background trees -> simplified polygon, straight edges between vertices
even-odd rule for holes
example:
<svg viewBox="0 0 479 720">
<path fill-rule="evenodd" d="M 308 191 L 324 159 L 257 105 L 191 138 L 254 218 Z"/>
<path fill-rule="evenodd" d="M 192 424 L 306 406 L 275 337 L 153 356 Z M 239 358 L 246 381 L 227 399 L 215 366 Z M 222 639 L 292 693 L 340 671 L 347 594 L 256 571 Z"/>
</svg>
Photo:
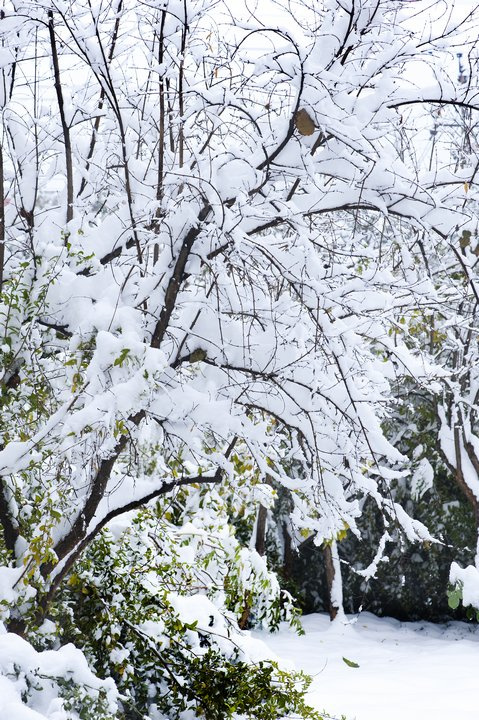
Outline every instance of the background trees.
<svg viewBox="0 0 479 720">
<path fill-rule="evenodd" d="M 423 524 L 408 517 L 390 493 L 389 482 L 402 476 L 406 458 L 386 437 L 382 425 L 391 403 L 391 387 L 406 376 L 422 382 L 436 377 L 435 368 L 408 340 L 416 309 L 439 299 L 435 279 L 416 264 L 411 248 L 452 242 L 456 226 L 468 230 L 469 214 L 460 202 L 469 169 L 446 172 L 418 166 L 408 148 L 412 106 L 447 103 L 473 107 L 476 92 L 471 85 L 455 87 L 441 60 L 431 90 L 412 83 L 407 67 L 438 62 L 455 28 L 448 17 L 415 33 L 417 8 L 393 2 L 266 4 L 254 13 L 239 3 L 233 18 L 227 4 L 205 1 L 135 3 L 50 2 L 10 3 L 2 18 L 2 218 L 2 427 L 0 515 L 4 558 L 18 602 L 4 610 L 11 629 L 30 633 L 58 609 L 58 597 L 77 585 L 92 593 L 91 568 L 113 562 L 105 529 L 114 519 L 190 485 L 199 497 L 209 487 L 227 483 L 236 505 L 240 475 L 257 491 L 244 502 L 272 500 L 265 478 L 290 492 L 292 537 L 315 534 L 317 543 L 332 542 L 347 528 L 359 535 L 357 520 L 368 496 L 375 502 L 386 522 L 403 526 L 410 540 L 430 538 Z M 217 600 L 221 609 L 267 617 L 272 608 L 261 609 L 261 592 L 250 593 L 251 579 L 218 574 L 226 596 L 236 581 L 235 598 Z M 70 611 L 78 636 L 102 671 L 104 646 L 92 647 L 75 611 Z M 275 584 L 253 552 L 245 558 L 267 590 Z M 140 612 L 118 631 L 119 653 L 125 637 L 148 618 Z M 160 556 L 167 554 L 171 524 L 159 540 L 145 540 L 145 554 L 158 542 Z M 219 507 L 215 490 L 198 504 L 202 516 Z M 152 696 L 143 687 L 133 698 L 146 713 Z M 160 697 L 161 681 L 172 691 L 167 668 L 151 682 Z M 136 538 L 119 575 L 134 560 Z M 158 654 L 163 645 L 143 628 Z M 189 707 L 201 701 L 191 692 L 184 701 Z M 190 594 L 210 591 L 191 582 Z M 201 632 L 192 645 L 201 658 Z M 209 534 L 208 517 L 198 532 Z M 214 534 L 222 534 L 216 517 Z"/>
</svg>

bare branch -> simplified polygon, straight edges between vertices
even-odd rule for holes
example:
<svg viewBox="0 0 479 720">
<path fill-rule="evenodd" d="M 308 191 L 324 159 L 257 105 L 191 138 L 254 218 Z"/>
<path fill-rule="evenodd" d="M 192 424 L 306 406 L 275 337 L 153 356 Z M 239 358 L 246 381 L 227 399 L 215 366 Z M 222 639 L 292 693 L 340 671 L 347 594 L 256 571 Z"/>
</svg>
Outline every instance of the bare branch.
<svg viewBox="0 0 479 720">
<path fill-rule="evenodd" d="M 62 128 L 65 157 L 66 175 L 66 186 L 67 184 L 66 199 L 67 206 L 66 215 L 66 223 L 68 224 L 73 218 L 74 199 L 73 182 L 73 161 L 70 128 L 66 120 L 65 105 L 63 94 L 55 33 L 53 11 L 48 11 L 48 27 L 50 39 L 54 77 L 54 82 Z"/>
</svg>

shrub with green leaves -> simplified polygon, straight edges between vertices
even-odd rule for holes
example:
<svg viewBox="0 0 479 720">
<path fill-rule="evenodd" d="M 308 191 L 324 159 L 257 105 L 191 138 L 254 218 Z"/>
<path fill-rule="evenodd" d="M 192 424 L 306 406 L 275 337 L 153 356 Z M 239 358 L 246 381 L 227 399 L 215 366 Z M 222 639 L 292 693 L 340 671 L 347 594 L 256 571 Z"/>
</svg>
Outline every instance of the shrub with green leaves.
<svg viewBox="0 0 479 720">
<path fill-rule="evenodd" d="M 112 526 L 111 531 L 104 531 L 87 549 L 70 574 L 68 581 L 57 597 L 50 613 L 64 642 L 70 641 L 82 649 L 101 677 L 112 676 L 120 692 L 123 718 L 184 718 L 187 711 L 210 720 L 221 720 L 238 716 L 270 720 L 292 714 L 306 718 L 320 717 L 303 700 L 310 680 L 301 673 L 286 672 L 259 652 L 238 628 L 233 590 L 239 593 L 236 604 L 241 605 L 247 580 L 251 576 L 251 603 L 259 606 L 255 616 L 277 622 L 279 610 L 266 607 L 277 603 L 279 586 L 272 573 L 246 575 L 242 580 L 235 576 L 245 573 L 247 551 L 235 539 L 230 525 L 211 527 L 206 513 L 201 522 L 178 525 L 178 500 L 171 500 L 168 513 L 163 505 L 145 509 L 132 518 L 129 527 Z M 183 499 L 183 510 L 188 503 Z"/>
</svg>

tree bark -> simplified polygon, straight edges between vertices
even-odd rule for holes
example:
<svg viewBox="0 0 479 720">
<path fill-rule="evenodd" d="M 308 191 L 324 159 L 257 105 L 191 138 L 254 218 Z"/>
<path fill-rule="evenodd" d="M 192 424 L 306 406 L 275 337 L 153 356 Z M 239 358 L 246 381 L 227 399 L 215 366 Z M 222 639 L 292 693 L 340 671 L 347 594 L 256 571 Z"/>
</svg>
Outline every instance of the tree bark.
<svg viewBox="0 0 479 720">
<path fill-rule="evenodd" d="M 260 504 L 258 510 L 256 526 L 255 548 L 260 556 L 265 556 L 266 525 L 267 517 L 267 508 Z"/>
<path fill-rule="evenodd" d="M 331 621 L 335 620 L 338 614 L 343 614 L 342 599 L 342 582 L 339 557 L 337 547 L 337 542 L 334 540 L 324 546 L 323 552 L 325 563 L 327 585 L 328 593 L 329 613 Z"/>
<path fill-rule="evenodd" d="M 294 560 L 294 555 L 292 547 L 291 536 L 289 531 L 287 522 L 283 522 L 282 528 L 283 536 L 284 551 L 283 558 L 283 569 L 282 574 L 285 581 L 291 580 L 293 574 Z"/>
</svg>

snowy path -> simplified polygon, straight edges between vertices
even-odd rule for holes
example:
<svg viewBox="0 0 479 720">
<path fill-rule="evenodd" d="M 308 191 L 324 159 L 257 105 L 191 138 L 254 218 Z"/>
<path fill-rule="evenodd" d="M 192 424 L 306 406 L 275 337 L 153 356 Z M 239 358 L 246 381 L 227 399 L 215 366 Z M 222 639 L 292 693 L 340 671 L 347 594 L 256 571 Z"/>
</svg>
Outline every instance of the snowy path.
<svg viewBox="0 0 479 720">
<path fill-rule="evenodd" d="M 389 618 L 380 619 L 368 613 L 362 613 L 355 624 L 345 625 L 337 621 L 331 625 L 326 615 L 310 615 L 301 619 L 307 635 L 299 638 L 289 631 L 284 631 L 272 636 L 256 633 L 276 654 L 314 677 L 309 700 L 312 705 L 339 717 L 344 713 L 348 720 L 479 720 L 479 627 L 456 622 L 445 625 L 435 625 L 428 623 L 402 623 Z M 359 664 L 359 668 L 348 667 L 342 660 L 343 656 Z"/>
</svg>

